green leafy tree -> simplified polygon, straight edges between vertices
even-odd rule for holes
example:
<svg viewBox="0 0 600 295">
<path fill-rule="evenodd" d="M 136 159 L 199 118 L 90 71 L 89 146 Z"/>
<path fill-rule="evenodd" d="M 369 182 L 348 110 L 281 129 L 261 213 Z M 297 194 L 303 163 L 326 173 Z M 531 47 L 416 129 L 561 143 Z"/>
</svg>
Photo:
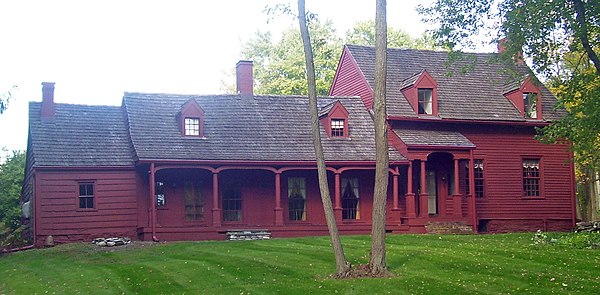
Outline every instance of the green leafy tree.
<svg viewBox="0 0 600 295">
<path fill-rule="evenodd" d="M 0 236 L 5 237 L 16 231 L 21 226 L 21 216 L 20 197 L 22 182 L 24 178 L 25 162 L 26 156 L 24 152 L 17 151 L 13 151 L 12 155 L 9 155 L 4 163 L 0 165 Z"/>
<path fill-rule="evenodd" d="M 547 142 L 560 142 L 566 139 L 572 141 L 576 161 L 589 172 L 600 168 L 600 60 L 597 53 L 600 48 L 600 0 L 560 0 L 556 1 L 538 0 L 475 0 L 471 1 L 449 0 L 436 0 L 431 6 L 418 8 L 427 21 L 437 25 L 432 34 L 440 45 L 453 49 L 471 48 L 491 33 L 496 35 L 497 39 L 506 38 L 505 45 L 507 49 L 502 57 L 507 60 L 521 53 L 526 60 L 530 60 L 533 70 L 548 79 L 554 93 L 559 101 L 559 107 L 564 107 L 568 112 L 567 116 L 542 130 L 539 138 Z M 594 179 L 589 174 L 587 179 Z"/>
<path fill-rule="evenodd" d="M 1 114 L 6 110 L 11 99 L 14 91 L 15 90 L 17 89 L 17 85 L 13 85 L 11 88 L 3 93 L 0 94 L 0 114 Z"/>
<path fill-rule="evenodd" d="M 304 95 L 308 94 L 306 79 L 303 46 L 299 28 L 290 28 L 284 32 L 278 41 L 273 42 L 271 32 L 259 32 L 242 47 L 242 57 L 254 61 L 255 92 L 261 94 L 273 94 Z M 334 76 L 342 40 L 338 37 L 331 21 L 322 22 L 316 17 L 309 25 L 314 56 L 317 95 L 327 95 Z"/>
<path fill-rule="evenodd" d="M 435 42 L 431 36 L 431 35 L 424 33 L 420 38 L 414 38 L 404 30 L 400 29 L 397 29 L 387 26 L 387 46 L 393 48 L 433 49 L 436 49 Z M 360 21 L 355 24 L 354 27 L 346 32 L 345 41 L 346 44 L 350 44 L 370 46 L 376 46 L 376 28 L 374 20 L 368 20 L 366 21 Z"/>
</svg>

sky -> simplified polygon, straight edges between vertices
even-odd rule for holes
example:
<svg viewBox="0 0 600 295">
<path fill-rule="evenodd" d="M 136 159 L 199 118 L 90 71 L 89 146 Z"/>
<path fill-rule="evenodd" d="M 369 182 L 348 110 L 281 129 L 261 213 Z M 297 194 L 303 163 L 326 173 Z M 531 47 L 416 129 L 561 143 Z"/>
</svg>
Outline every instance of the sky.
<svg viewBox="0 0 600 295">
<path fill-rule="evenodd" d="M 185 94 L 223 94 L 223 83 L 234 84 L 232 73 L 236 63 L 241 58 L 240 47 L 258 31 L 271 31 L 276 35 L 291 26 L 297 27 L 297 22 L 287 15 L 268 22 L 268 16 L 263 12 L 266 6 L 285 2 L 285 0 L 154 1 L 109 0 L 99 1 L 76 1 L 56 0 L 52 1 L 4 0 L 0 2 L 0 94 L 17 85 L 7 110 L 0 117 L 0 147 L 10 150 L 26 150 L 28 126 L 28 101 L 41 101 L 41 82 L 55 82 L 55 103 L 99 105 L 120 105 L 124 92 L 176 93 Z M 322 20 L 331 19 L 340 37 L 358 21 L 375 19 L 375 1 L 321 0 L 306 0 L 307 10 L 318 14 Z M 406 31 L 414 37 L 420 36 L 427 28 L 414 8 L 419 4 L 428 4 L 432 0 L 389 0 L 387 6 L 387 18 L 389 26 Z M 295 9 L 296 5 L 294 0 L 290 6 Z"/>
</svg>

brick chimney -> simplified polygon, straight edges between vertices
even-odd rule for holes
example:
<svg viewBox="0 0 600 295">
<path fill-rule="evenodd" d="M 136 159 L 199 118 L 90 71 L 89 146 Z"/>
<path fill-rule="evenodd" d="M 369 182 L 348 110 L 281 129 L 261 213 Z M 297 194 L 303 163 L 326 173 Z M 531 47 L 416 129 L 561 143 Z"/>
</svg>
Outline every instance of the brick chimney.
<svg viewBox="0 0 600 295">
<path fill-rule="evenodd" d="M 54 94 L 55 82 L 42 82 L 42 95 L 41 116 L 42 120 L 53 120 L 55 113 Z"/>
<path fill-rule="evenodd" d="M 242 96 L 253 96 L 253 62 L 246 60 L 240 60 L 236 65 L 236 83 L 237 87 L 236 89 L 238 94 Z"/>
<path fill-rule="evenodd" d="M 507 44 L 508 40 L 506 37 L 499 40 L 498 39 L 497 48 L 499 54 L 500 54 L 504 53 L 507 49 Z M 522 64 L 524 63 L 523 54 L 521 50 L 520 51 L 516 53 L 513 57 L 513 60 L 518 63 Z"/>
</svg>

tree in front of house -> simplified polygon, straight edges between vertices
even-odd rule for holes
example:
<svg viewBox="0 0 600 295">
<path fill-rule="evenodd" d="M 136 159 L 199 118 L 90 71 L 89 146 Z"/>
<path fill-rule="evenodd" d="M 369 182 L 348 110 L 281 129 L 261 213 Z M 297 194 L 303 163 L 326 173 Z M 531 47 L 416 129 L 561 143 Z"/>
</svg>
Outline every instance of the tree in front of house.
<svg viewBox="0 0 600 295">
<path fill-rule="evenodd" d="M 569 112 L 566 117 L 541 130 L 540 138 L 547 142 L 555 142 L 567 139 L 572 142 L 576 162 L 588 172 L 587 179 L 594 180 L 593 176 L 600 166 L 600 59 L 598 55 L 600 48 L 600 1 L 592 0 L 560 0 L 556 1 L 538 0 L 525 1 L 517 0 L 474 0 L 470 1 L 452 0 L 437 0 L 429 7 L 420 6 L 419 11 L 426 20 L 434 24 L 433 34 L 440 45 L 453 49 L 461 49 L 473 47 L 474 41 L 491 32 L 499 38 L 506 38 L 503 57 L 508 60 L 520 54 L 527 60 L 531 60 L 533 70 L 551 81 L 552 90 L 559 100 L 559 107 L 563 107 Z M 579 199 L 595 202 L 593 195 Z M 593 216 L 581 216 L 587 220 Z M 582 204 L 586 207 L 591 204 Z"/>
<path fill-rule="evenodd" d="M 20 239 L 19 235 L 13 235 L 21 227 L 21 216 L 20 197 L 24 175 L 26 154 L 23 152 L 13 150 L 12 155 L 7 156 L 6 161 L 0 165 L 0 243 L 2 247 L 11 246 L 15 241 Z"/>
</svg>

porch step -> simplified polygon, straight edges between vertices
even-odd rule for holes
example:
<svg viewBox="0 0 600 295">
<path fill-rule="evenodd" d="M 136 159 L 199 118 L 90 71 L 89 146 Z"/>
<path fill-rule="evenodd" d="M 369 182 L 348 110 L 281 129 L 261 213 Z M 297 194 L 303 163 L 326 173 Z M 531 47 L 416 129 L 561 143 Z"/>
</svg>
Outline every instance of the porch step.
<svg viewBox="0 0 600 295">
<path fill-rule="evenodd" d="M 271 234 L 268 230 L 264 229 L 238 229 L 234 230 L 226 230 L 227 240 L 234 241 L 259 240 L 264 240 L 271 239 Z"/>
<path fill-rule="evenodd" d="M 473 230 L 472 227 L 463 222 L 428 222 L 425 226 L 427 233 L 432 234 L 473 234 Z"/>
</svg>

